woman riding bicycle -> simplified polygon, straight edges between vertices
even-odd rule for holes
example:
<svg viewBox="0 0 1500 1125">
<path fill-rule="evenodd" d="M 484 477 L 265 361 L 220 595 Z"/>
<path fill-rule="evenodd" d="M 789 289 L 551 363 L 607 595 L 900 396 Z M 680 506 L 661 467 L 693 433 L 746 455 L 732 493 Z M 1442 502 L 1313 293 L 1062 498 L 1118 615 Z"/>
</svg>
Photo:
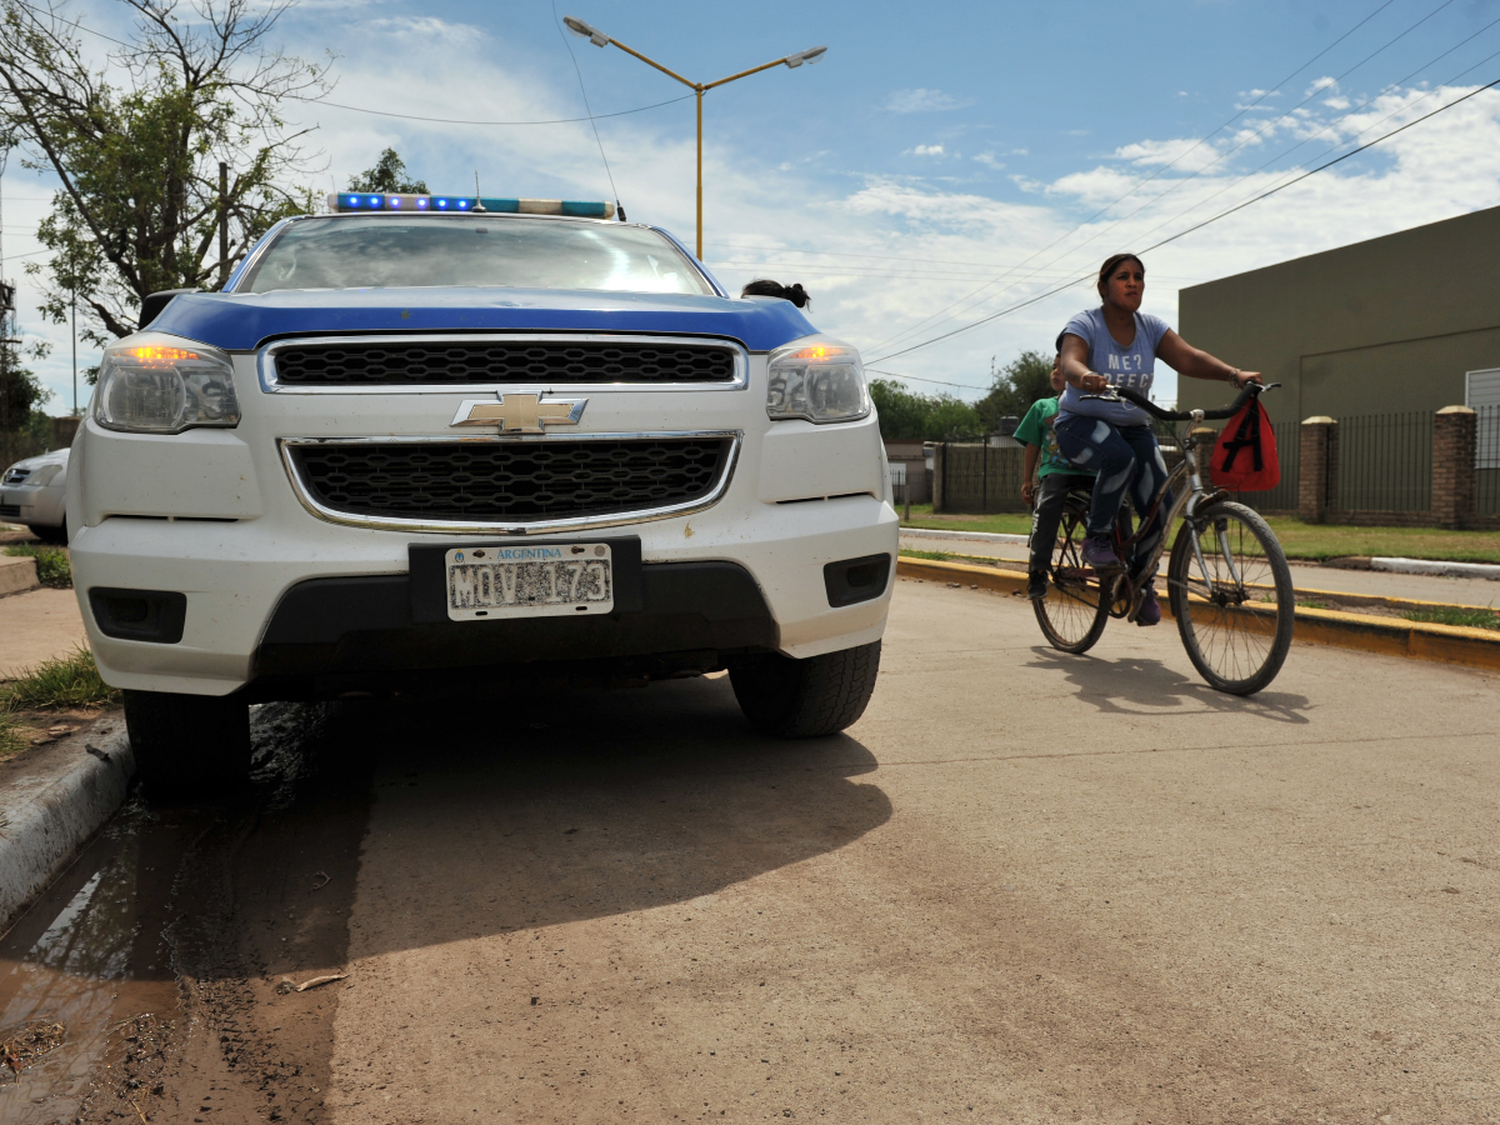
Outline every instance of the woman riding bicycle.
<svg viewBox="0 0 1500 1125">
<path fill-rule="evenodd" d="M 1134 254 L 1117 254 L 1104 261 L 1096 284 L 1103 305 L 1080 313 L 1068 322 L 1058 340 L 1062 374 L 1066 383 L 1053 429 L 1060 449 L 1076 466 L 1098 472 L 1090 506 L 1082 561 L 1099 570 L 1119 570 L 1124 564 L 1114 553 L 1111 535 L 1125 492 L 1129 488 L 1139 515 L 1146 516 L 1166 481 L 1167 471 L 1145 412 L 1131 403 L 1084 399 L 1111 386 L 1128 387 L 1148 396 L 1154 377 L 1154 362 L 1158 356 L 1182 376 L 1233 383 L 1237 389 L 1261 378 L 1257 372 L 1243 372 L 1186 343 L 1159 318 L 1139 311 L 1144 289 L 1144 265 Z M 1150 558 L 1163 532 L 1163 514 L 1171 508 L 1172 498 L 1168 493 L 1135 542 L 1131 568 L 1134 573 Z M 1162 611 L 1149 583 L 1136 619 L 1143 627 L 1159 623 Z"/>
</svg>

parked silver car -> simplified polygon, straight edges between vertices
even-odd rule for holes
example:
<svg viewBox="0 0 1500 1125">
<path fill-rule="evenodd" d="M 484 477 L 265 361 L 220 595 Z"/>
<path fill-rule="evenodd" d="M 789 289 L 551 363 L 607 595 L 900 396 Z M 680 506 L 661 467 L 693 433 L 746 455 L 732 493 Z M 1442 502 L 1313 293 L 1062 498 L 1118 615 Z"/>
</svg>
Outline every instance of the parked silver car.
<svg viewBox="0 0 1500 1125">
<path fill-rule="evenodd" d="M 8 467 L 0 478 L 0 521 L 25 524 L 39 537 L 50 542 L 66 543 L 68 537 L 65 501 L 67 472 L 70 450 L 65 448 L 19 461 Z"/>
</svg>

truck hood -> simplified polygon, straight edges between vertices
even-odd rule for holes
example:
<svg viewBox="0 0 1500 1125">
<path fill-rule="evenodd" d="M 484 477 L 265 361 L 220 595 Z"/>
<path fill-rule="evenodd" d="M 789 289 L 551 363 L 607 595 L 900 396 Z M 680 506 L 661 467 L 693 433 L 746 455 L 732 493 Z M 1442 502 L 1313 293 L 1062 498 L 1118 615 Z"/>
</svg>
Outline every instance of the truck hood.
<svg viewBox="0 0 1500 1125">
<path fill-rule="evenodd" d="M 543 331 L 695 335 L 737 339 L 753 352 L 767 351 L 817 331 L 789 301 L 772 298 L 731 299 L 713 296 L 588 291 L 491 288 L 412 288 L 408 289 L 282 290 L 262 294 L 198 293 L 176 296 L 148 327 L 233 351 L 250 351 L 275 338 L 297 335 L 493 331 Z"/>
</svg>

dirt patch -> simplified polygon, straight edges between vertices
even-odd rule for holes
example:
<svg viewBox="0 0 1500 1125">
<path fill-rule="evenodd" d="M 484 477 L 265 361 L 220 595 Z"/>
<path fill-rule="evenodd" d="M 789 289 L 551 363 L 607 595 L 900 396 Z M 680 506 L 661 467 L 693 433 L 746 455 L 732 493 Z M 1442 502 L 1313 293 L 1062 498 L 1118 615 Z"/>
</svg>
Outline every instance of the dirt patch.
<svg viewBox="0 0 1500 1125">
<path fill-rule="evenodd" d="M 108 707 L 18 711 L 4 715 L 13 731 L 20 736 L 21 748 L 7 754 L 0 751 L 0 763 L 19 764 L 39 749 L 59 743 L 82 731 L 86 731 L 101 718 L 121 714 L 123 709 L 117 704 Z"/>
</svg>

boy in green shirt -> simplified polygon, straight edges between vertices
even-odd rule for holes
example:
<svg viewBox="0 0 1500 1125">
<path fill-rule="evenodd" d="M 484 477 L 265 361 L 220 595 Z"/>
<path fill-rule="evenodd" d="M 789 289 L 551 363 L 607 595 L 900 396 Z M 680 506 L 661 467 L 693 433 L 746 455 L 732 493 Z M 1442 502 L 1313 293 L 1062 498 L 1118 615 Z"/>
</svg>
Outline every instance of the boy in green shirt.
<svg viewBox="0 0 1500 1125">
<path fill-rule="evenodd" d="M 1044 598 L 1047 590 L 1046 578 L 1066 497 L 1072 489 L 1091 489 L 1096 475 L 1074 465 L 1060 452 L 1053 429 L 1053 422 L 1058 411 L 1058 397 L 1039 399 L 1029 408 L 1013 436 L 1026 447 L 1022 498 L 1033 510 L 1033 523 L 1029 543 L 1030 549 L 1028 595 L 1033 600 Z M 1055 357 L 1051 377 L 1053 391 L 1060 395 L 1065 385 L 1059 366 L 1059 357 Z"/>
</svg>

